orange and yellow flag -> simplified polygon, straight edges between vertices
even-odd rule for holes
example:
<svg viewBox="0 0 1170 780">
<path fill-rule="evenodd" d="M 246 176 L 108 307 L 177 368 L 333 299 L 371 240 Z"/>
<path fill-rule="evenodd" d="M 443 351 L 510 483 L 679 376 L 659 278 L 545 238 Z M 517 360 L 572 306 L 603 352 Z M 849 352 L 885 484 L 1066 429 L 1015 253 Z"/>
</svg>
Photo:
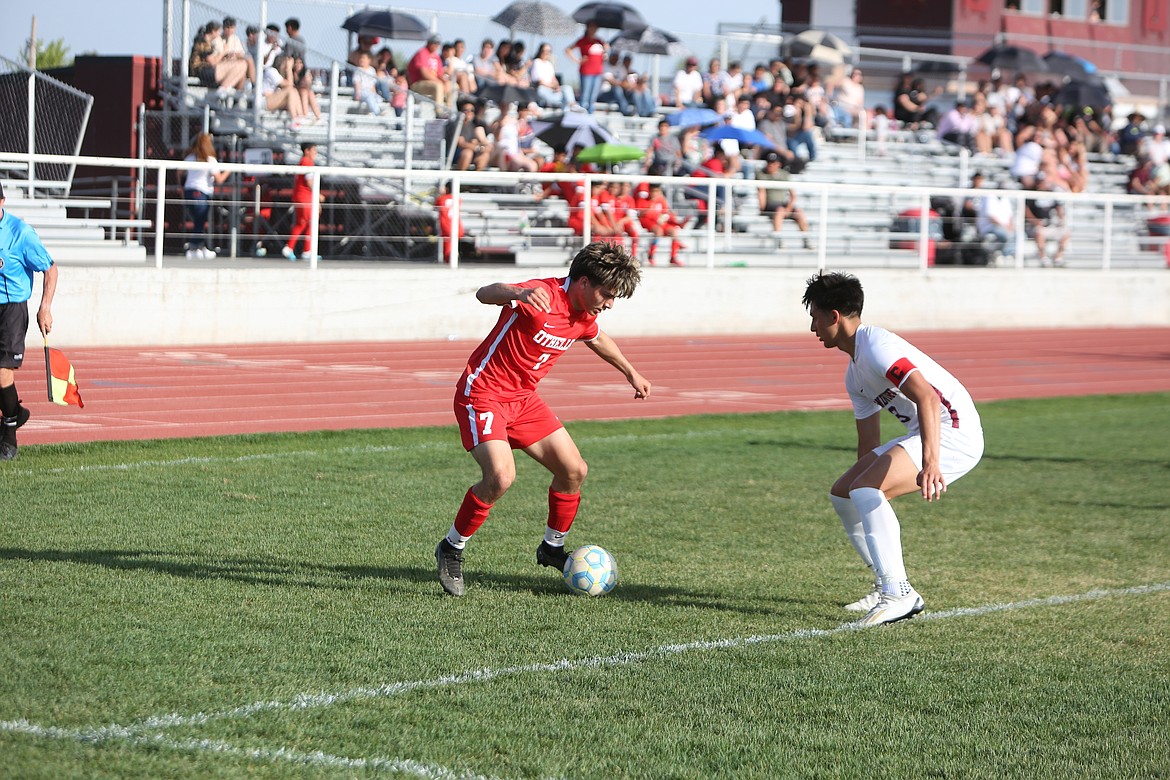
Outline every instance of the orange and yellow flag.
<svg viewBox="0 0 1170 780">
<path fill-rule="evenodd" d="M 45 346 L 45 351 L 48 397 L 51 402 L 61 405 L 73 404 L 83 408 L 84 404 L 80 395 L 73 366 L 67 357 L 59 350 Z"/>
</svg>

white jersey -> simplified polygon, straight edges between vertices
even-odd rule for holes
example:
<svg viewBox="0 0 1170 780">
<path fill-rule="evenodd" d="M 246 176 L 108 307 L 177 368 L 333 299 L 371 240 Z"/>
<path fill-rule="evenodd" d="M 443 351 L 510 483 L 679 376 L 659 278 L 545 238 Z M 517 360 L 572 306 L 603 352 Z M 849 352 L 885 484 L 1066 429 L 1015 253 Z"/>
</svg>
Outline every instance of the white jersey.
<svg viewBox="0 0 1170 780">
<path fill-rule="evenodd" d="M 854 355 L 847 368 L 845 382 L 857 419 L 865 419 L 882 410 L 890 412 L 906 427 L 909 434 L 918 436 L 920 428 L 916 404 L 900 392 L 900 387 L 913 372 L 918 370 L 939 395 L 941 411 L 941 428 L 945 437 L 948 431 L 970 433 L 981 431 L 981 422 L 969 393 L 958 380 L 927 355 L 897 335 L 879 327 L 863 325 L 856 331 Z"/>
</svg>

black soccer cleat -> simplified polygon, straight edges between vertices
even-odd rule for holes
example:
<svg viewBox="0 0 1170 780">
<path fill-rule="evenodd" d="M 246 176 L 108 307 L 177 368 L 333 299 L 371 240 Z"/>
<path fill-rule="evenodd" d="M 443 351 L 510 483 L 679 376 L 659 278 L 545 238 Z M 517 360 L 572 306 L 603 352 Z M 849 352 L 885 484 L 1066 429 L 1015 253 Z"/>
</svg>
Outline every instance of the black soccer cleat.
<svg viewBox="0 0 1170 780">
<path fill-rule="evenodd" d="M 436 546 L 435 554 L 437 565 L 438 579 L 444 590 L 452 596 L 463 596 L 465 591 L 464 582 L 462 574 L 462 551 L 455 548 L 445 538 Z"/>
<path fill-rule="evenodd" d="M 4 441 L 6 442 L 0 442 L 0 461 L 8 461 L 16 459 L 18 455 L 18 448 L 16 444 Z"/>
<path fill-rule="evenodd" d="M 25 424 L 29 419 L 31 415 L 30 410 L 20 405 L 18 405 L 16 417 L 15 428 L 19 428 Z"/>
<path fill-rule="evenodd" d="M 568 559 L 568 553 L 563 546 L 559 547 L 551 545 L 543 540 L 536 550 L 536 560 L 539 565 L 550 567 L 562 572 Z"/>
</svg>

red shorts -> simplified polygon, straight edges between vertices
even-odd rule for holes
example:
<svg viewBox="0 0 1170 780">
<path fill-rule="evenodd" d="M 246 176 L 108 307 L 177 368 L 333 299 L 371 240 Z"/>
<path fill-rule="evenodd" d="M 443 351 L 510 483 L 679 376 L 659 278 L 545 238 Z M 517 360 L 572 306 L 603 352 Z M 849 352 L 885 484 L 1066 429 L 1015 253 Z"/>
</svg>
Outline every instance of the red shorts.
<svg viewBox="0 0 1170 780">
<path fill-rule="evenodd" d="M 534 393 L 523 399 L 512 402 L 502 402 L 483 400 L 471 401 L 461 394 L 457 394 L 454 400 L 454 410 L 464 448 L 469 451 L 483 441 L 496 440 L 507 441 L 513 449 L 523 449 L 540 441 L 564 426 L 538 394 Z"/>
</svg>

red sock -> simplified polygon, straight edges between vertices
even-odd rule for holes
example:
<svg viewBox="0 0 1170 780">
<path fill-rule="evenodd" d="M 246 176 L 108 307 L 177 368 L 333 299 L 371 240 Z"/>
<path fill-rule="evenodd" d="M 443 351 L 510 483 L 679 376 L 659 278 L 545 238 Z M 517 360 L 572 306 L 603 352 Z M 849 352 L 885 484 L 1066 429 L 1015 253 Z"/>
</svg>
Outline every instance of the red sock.
<svg viewBox="0 0 1170 780">
<path fill-rule="evenodd" d="M 672 261 L 677 259 L 677 257 L 682 246 L 681 242 L 677 240 L 672 240 L 671 250 L 671 254 L 670 258 Z"/>
<path fill-rule="evenodd" d="M 469 488 L 454 520 L 454 527 L 459 534 L 467 538 L 474 534 L 487 518 L 493 505 L 483 503 Z"/>
<path fill-rule="evenodd" d="M 547 523 L 548 527 L 562 534 L 568 532 L 576 516 L 581 500 L 580 493 L 574 494 L 567 494 L 556 492 L 550 488 L 548 495 L 549 513 Z"/>
</svg>

